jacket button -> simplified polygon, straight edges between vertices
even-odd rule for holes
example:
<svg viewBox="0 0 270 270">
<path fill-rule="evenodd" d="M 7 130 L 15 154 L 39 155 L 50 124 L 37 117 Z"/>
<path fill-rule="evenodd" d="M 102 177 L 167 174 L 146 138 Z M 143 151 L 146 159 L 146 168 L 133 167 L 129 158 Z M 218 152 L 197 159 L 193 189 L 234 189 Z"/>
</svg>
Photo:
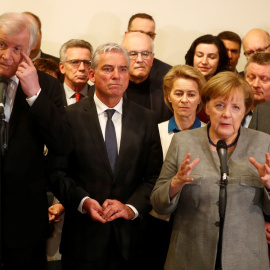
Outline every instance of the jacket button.
<svg viewBox="0 0 270 270">
<path fill-rule="evenodd" d="M 220 222 L 215 222 L 215 226 L 218 227 L 220 226 Z"/>
<path fill-rule="evenodd" d="M 216 205 L 219 206 L 219 201 L 218 202 L 217 200 Z"/>
</svg>

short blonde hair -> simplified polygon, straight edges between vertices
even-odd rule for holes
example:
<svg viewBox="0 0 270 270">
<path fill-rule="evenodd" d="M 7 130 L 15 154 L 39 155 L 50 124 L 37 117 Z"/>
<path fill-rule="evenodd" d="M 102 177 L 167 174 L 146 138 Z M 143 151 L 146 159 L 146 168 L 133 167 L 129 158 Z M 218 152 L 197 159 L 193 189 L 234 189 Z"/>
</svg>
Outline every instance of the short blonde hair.
<svg viewBox="0 0 270 270">
<path fill-rule="evenodd" d="M 174 84 L 175 80 L 180 79 L 178 78 L 190 79 L 196 82 L 198 86 L 199 90 L 199 94 L 200 93 L 202 88 L 204 85 L 206 81 L 204 77 L 201 72 L 197 69 L 191 66 L 187 65 L 177 65 L 173 67 L 172 67 L 165 76 L 163 82 L 164 101 L 171 111 L 173 112 L 172 104 L 169 101 L 168 97 L 170 94 Z M 197 110 L 198 112 L 201 108 L 202 107 L 198 106 Z"/>
<path fill-rule="evenodd" d="M 213 77 L 206 83 L 202 89 L 201 96 L 201 100 L 204 107 L 212 99 L 214 99 L 220 96 L 223 96 L 227 98 L 234 95 L 235 93 L 239 91 L 243 93 L 244 103 L 245 103 L 246 113 L 250 110 L 254 100 L 254 95 L 250 85 L 246 82 L 242 76 L 230 71 L 227 71 L 219 73 Z"/>
</svg>

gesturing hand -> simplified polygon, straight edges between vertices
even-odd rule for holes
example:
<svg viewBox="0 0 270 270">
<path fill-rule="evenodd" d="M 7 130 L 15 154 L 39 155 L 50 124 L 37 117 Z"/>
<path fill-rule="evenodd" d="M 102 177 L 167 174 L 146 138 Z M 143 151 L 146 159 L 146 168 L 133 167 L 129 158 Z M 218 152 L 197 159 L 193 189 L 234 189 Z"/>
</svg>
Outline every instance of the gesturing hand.
<svg viewBox="0 0 270 270">
<path fill-rule="evenodd" d="M 201 161 L 199 160 L 201 159 L 197 158 L 190 164 L 189 165 L 190 161 L 191 154 L 190 153 L 186 155 L 179 168 L 177 173 L 172 180 L 169 193 L 170 193 L 170 198 L 173 198 L 187 182 L 192 182 L 193 180 L 194 179 L 189 177 L 189 176 L 194 167 Z"/>
<path fill-rule="evenodd" d="M 16 72 L 16 76 L 19 78 L 22 88 L 24 92 L 29 98 L 35 95 L 36 95 L 40 88 L 37 72 L 35 67 L 31 59 L 23 52 L 21 52 L 22 57 L 23 61 L 19 64 Z"/>
<path fill-rule="evenodd" d="M 253 157 L 249 157 L 249 161 L 255 166 L 260 176 L 262 181 L 263 181 L 265 187 L 269 189 L 270 187 L 270 158 L 269 153 L 267 153 L 265 154 L 266 158 L 265 163 L 263 164 L 259 164 Z"/>
</svg>

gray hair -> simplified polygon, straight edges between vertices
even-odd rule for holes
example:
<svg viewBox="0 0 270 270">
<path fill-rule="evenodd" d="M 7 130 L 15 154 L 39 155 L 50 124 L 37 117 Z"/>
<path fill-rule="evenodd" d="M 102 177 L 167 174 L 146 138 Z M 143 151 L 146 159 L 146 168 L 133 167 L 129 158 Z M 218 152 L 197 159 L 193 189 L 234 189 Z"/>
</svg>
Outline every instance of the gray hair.
<svg viewBox="0 0 270 270">
<path fill-rule="evenodd" d="M 127 51 L 120 45 L 116 43 L 108 43 L 98 46 L 94 53 L 92 60 L 92 69 L 95 71 L 97 68 L 99 62 L 100 54 L 105 53 L 112 53 L 110 52 L 117 53 L 121 53 L 125 56 L 129 67 L 130 63 L 130 60 Z"/>
<path fill-rule="evenodd" d="M 67 56 L 66 51 L 67 53 L 67 49 L 72 48 L 85 48 L 89 50 L 90 52 L 90 60 L 91 60 L 93 52 L 93 48 L 91 44 L 88 42 L 84 40 L 76 39 L 71 39 L 62 45 L 59 52 L 60 56 L 60 62 L 64 63 L 66 60 Z"/>
<path fill-rule="evenodd" d="M 246 74 L 248 67 L 251 63 L 255 63 L 259 65 L 270 65 L 270 53 L 256 53 L 251 56 L 246 64 L 244 69 L 244 73 Z"/>
<path fill-rule="evenodd" d="M 30 36 L 28 48 L 27 53 L 29 53 L 36 42 L 37 41 L 38 31 L 37 25 L 24 14 L 22 13 L 5 13 L 1 15 L 0 16 L 0 28 L 5 34 L 10 35 L 16 35 L 20 34 L 23 30 L 28 29 Z"/>
</svg>

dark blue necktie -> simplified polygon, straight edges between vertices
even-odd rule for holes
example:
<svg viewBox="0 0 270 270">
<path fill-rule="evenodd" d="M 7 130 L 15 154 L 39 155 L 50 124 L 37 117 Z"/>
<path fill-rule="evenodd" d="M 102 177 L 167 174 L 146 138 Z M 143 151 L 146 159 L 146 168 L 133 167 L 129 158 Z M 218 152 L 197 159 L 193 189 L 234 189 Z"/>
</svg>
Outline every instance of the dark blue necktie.
<svg viewBox="0 0 270 270">
<path fill-rule="evenodd" d="M 112 120 L 112 117 L 115 112 L 115 110 L 113 109 L 108 109 L 106 110 L 108 117 L 108 118 L 105 131 L 105 143 L 107 151 L 108 156 L 113 173 L 114 171 L 115 165 L 118 154 L 117 144 L 116 135 L 114 124 Z"/>
</svg>

